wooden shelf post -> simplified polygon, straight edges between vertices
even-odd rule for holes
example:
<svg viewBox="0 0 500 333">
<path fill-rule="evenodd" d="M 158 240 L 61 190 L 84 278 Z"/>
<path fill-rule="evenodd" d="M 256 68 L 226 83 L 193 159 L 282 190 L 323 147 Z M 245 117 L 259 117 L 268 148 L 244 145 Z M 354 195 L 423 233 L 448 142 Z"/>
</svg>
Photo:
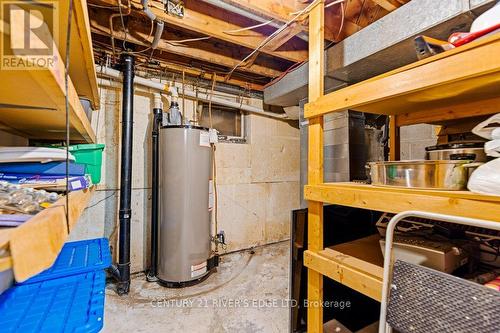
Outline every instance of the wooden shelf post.
<svg viewBox="0 0 500 333">
<path fill-rule="evenodd" d="M 398 125 L 397 124 L 397 117 L 396 115 L 392 115 L 391 117 L 390 115 L 389 130 L 389 159 L 393 161 L 398 160 L 400 160 L 400 129 Z"/>
<path fill-rule="evenodd" d="M 324 0 L 317 0 L 309 15 L 309 102 L 313 102 L 324 94 Z M 320 116 L 309 119 L 308 156 L 308 182 L 311 186 L 323 183 L 323 116 Z M 308 268 L 308 286 L 307 290 L 308 308 L 307 332 L 312 333 L 323 333 L 323 311 L 322 307 L 323 291 L 323 276 L 318 272 Z M 309 201 L 308 206 L 308 249 L 313 252 L 318 252 L 323 250 L 323 203 L 318 201 Z"/>
</svg>

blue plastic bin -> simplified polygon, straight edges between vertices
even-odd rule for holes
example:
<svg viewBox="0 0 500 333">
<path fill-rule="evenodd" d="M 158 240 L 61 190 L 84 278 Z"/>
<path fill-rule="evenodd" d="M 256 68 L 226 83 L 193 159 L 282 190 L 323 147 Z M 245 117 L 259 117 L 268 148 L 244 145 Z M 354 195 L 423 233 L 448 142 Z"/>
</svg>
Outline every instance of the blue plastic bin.
<svg viewBox="0 0 500 333">
<path fill-rule="evenodd" d="M 105 238 L 93 239 L 66 243 L 63 247 L 54 264 L 50 268 L 31 278 L 19 284 L 25 284 L 63 277 L 70 275 L 105 269 L 111 265 L 111 255 L 109 247 L 109 241 Z"/>
<path fill-rule="evenodd" d="M 89 333 L 98 332 L 103 328 L 106 276 L 104 269 L 111 265 L 111 257 L 108 240 L 104 238 L 95 239 L 66 243 L 60 253 L 52 267 L 22 283 L 17 284 L 0 295 L 0 332 L 4 333 L 17 332 L 29 333 L 33 332 L 50 333 Z"/>
<path fill-rule="evenodd" d="M 71 333 L 84 332 L 89 333 L 98 332 L 102 329 L 103 323 L 106 275 L 103 269 L 75 275 L 12 287 L 0 295 L 0 331 L 4 333 L 13 333 L 17 332 L 30 333 Z"/>
</svg>

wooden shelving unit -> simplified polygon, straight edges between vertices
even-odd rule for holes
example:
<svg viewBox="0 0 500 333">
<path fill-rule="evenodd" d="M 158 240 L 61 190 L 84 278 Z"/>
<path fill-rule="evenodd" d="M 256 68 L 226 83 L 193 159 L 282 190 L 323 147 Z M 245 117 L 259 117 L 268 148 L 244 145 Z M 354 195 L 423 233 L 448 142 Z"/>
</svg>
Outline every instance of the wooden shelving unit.
<svg viewBox="0 0 500 333">
<path fill-rule="evenodd" d="M 70 140 L 74 142 L 94 143 L 96 139 L 95 134 L 80 102 L 80 97 L 88 99 L 96 110 L 99 106 L 99 96 L 90 31 L 90 27 L 86 0 L 74 0 L 73 4 L 69 56 L 69 77 L 67 95 L 65 84 L 66 45 L 69 7 L 69 2 L 63 1 L 56 3 L 57 9 L 56 15 L 59 28 L 57 33 L 49 36 L 53 43 L 54 53 L 51 64 L 33 69 L 13 69 L 1 68 L 0 73 L 0 129 L 26 138 L 62 140 L 66 139 L 66 95 L 68 100 L 69 110 Z M 69 233 L 84 210 L 92 195 L 93 188 L 85 190 L 68 193 L 69 206 L 68 211 L 68 221 L 66 215 L 66 196 L 60 199 L 50 207 L 42 211 L 17 228 L 0 228 L 0 271 L 12 269 L 16 281 L 23 281 L 51 266 L 59 253 Z M 10 28 L 1 31 L 3 39 L 10 38 L 11 29 L 24 29 L 23 21 L 16 26 L 11 22 Z M 26 60 L 26 56 L 16 55 L 16 59 Z"/>
<path fill-rule="evenodd" d="M 441 120 L 461 118 L 467 116 L 476 116 L 500 111 L 497 103 L 496 109 L 483 109 L 479 111 L 469 109 L 470 115 L 466 112 L 458 113 L 453 111 L 453 107 L 480 101 L 484 104 L 486 100 L 492 103 L 498 102 L 498 92 L 500 88 L 500 69 L 498 65 L 498 55 L 500 51 L 500 35 L 496 34 L 489 37 L 411 64 L 351 86 L 324 95 L 309 103 L 305 107 L 305 116 L 309 118 L 318 116 L 331 112 L 346 110 L 355 110 L 374 114 L 395 115 L 404 114 L 408 116 L 414 112 L 426 113 L 433 123 L 441 116 Z M 434 111 L 448 108 L 450 112 L 440 115 Z"/>
<path fill-rule="evenodd" d="M 66 217 L 66 197 L 61 198 L 51 206 L 42 211 L 20 226 L 15 228 L 6 228 L 0 229 L 0 250 L 6 251 L 9 254 L 0 258 L 0 271 L 11 269 L 13 270 L 16 281 L 21 282 L 33 276 L 50 267 L 54 262 L 67 238 L 69 233 L 73 228 L 87 205 L 92 195 L 94 188 L 77 191 L 68 193 L 69 199 L 68 223 Z"/>
<path fill-rule="evenodd" d="M 380 246 L 375 236 L 325 249 L 323 245 L 323 204 L 328 203 L 395 213 L 410 210 L 416 210 L 469 217 L 500 222 L 500 197 L 476 194 L 466 191 L 443 191 L 382 187 L 356 183 L 323 183 L 323 115 L 334 111 L 353 110 L 391 116 L 391 159 L 399 159 L 398 126 L 422 123 L 438 124 L 452 120 L 500 113 L 500 33 L 438 55 L 414 63 L 351 86 L 324 95 L 324 1 L 320 0 L 309 14 L 309 102 L 305 108 L 305 116 L 309 121 L 308 184 L 305 188 L 305 198 L 309 201 L 308 224 L 308 249 L 304 255 L 304 264 L 308 269 L 308 332 L 323 332 L 323 311 L 321 307 L 323 287 L 323 276 L 331 278 L 376 300 L 380 300 L 382 284 L 382 264 Z"/>
<path fill-rule="evenodd" d="M 374 235 L 351 242 L 330 247 L 318 252 L 308 251 L 304 251 L 304 264 L 305 266 L 318 272 L 325 276 L 343 284 L 364 294 L 380 302 L 382 292 L 383 260 L 378 235 Z"/>
<path fill-rule="evenodd" d="M 21 136 L 34 139 L 64 139 L 66 131 L 65 115 L 66 107 L 65 72 L 66 40 L 66 31 L 68 12 L 68 2 L 59 2 L 59 32 L 54 41 L 54 50 L 53 65 L 30 70 L 24 69 L 17 69 L 13 70 L 5 68 L 0 69 L 0 80 L 2 84 L 0 91 L 0 129 Z M 89 99 L 95 108 L 99 107 L 99 100 L 88 16 L 85 0 L 77 0 L 74 4 L 72 20 L 68 90 L 70 130 L 70 140 L 78 142 L 94 143 L 96 138 L 90 122 L 81 105 L 79 98 L 83 97 Z M 7 31 L 3 31 L 3 38 L 10 38 Z M 22 56 L 17 56 L 18 59 L 27 59 Z"/>
<path fill-rule="evenodd" d="M 94 107 L 94 109 L 98 109 L 100 100 L 99 97 L 97 80 L 95 63 L 92 45 L 90 24 L 86 0 L 74 0 L 73 4 L 72 27 L 71 31 L 69 75 L 75 84 L 75 89 L 79 97 L 84 97 L 90 100 Z M 59 27 L 62 27 L 59 32 L 59 37 L 58 41 L 59 51 L 64 62 L 66 59 L 66 41 L 67 31 L 63 28 L 67 26 L 67 22 L 69 7 L 69 1 L 60 1 L 59 6 L 60 16 Z"/>
<path fill-rule="evenodd" d="M 398 213 L 410 210 L 425 211 L 442 214 L 457 215 L 472 218 L 491 220 L 500 222 L 500 196 L 483 195 L 467 191 L 455 191 L 421 190 L 402 188 L 384 187 L 354 183 L 326 183 L 315 185 L 309 185 L 305 187 L 305 199 L 320 202 L 394 213 Z"/>
</svg>

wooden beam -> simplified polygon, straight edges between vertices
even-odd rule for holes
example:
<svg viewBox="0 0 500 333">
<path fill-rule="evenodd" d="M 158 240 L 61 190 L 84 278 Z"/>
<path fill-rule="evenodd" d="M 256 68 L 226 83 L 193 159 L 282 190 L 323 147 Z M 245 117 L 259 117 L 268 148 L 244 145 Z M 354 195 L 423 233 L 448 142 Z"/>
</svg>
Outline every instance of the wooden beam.
<svg viewBox="0 0 500 333">
<path fill-rule="evenodd" d="M 164 53 L 155 53 L 152 58 L 159 62 L 157 70 L 163 73 L 168 72 L 181 74 L 184 70 L 185 74 L 195 79 L 199 78 L 207 80 L 211 80 L 213 72 L 202 69 L 204 64 L 197 64 L 197 67 L 190 64 L 189 61 L 194 59 L 186 58 L 186 61 L 181 60 L 181 57 L 163 52 Z M 215 80 L 218 82 L 238 86 L 247 90 L 259 91 L 263 91 L 264 85 L 261 80 L 254 80 L 251 78 L 243 78 L 238 76 L 239 72 L 228 80 L 225 79 L 222 75 L 218 75 Z M 94 43 L 99 44 L 94 47 L 100 56 L 96 59 L 100 63 L 104 63 L 106 55 L 113 57 L 112 50 L 108 49 L 107 40 L 104 43 L 107 48 L 102 48 L 104 37 L 95 33 L 93 36 Z M 139 66 L 150 63 L 149 54 L 136 54 L 136 65 Z"/>
<path fill-rule="evenodd" d="M 302 26 L 298 23 L 292 23 L 290 26 L 285 29 L 280 33 L 262 49 L 264 53 L 266 50 L 275 51 L 290 40 L 292 38 L 300 32 L 302 31 Z"/>
<path fill-rule="evenodd" d="M 451 105 L 443 107 L 439 107 L 432 109 L 402 114 L 398 115 L 396 125 L 399 126 L 404 126 L 422 123 L 435 124 L 441 124 L 445 122 L 466 118 L 488 115 L 500 112 L 500 97 L 496 98 L 476 101 L 455 105 Z"/>
<path fill-rule="evenodd" d="M 231 68 L 235 66 L 239 61 L 233 57 L 222 54 L 209 51 L 210 48 L 215 48 L 209 44 L 204 47 L 199 48 L 201 44 L 206 45 L 201 42 L 193 43 L 199 47 L 193 47 L 188 44 L 185 46 L 177 46 L 167 42 L 164 40 L 160 40 L 157 50 L 167 52 L 216 64 Z M 129 24 L 129 31 L 133 31 L 133 34 L 127 33 L 127 40 L 135 44 L 147 47 L 152 44 L 148 40 L 148 33 L 144 32 L 144 26 L 130 19 Z M 280 71 L 257 64 L 252 66 L 239 68 L 239 70 L 271 78 L 278 77 L 281 73 Z M 110 37 L 111 31 L 105 22 L 101 22 L 100 14 L 91 18 L 91 23 L 92 33 Z M 125 34 L 120 25 L 115 25 L 114 37 L 121 40 L 125 39 Z"/>
<path fill-rule="evenodd" d="M 361 270 L 344 263 L 343 261 L 353 261 L 360 267 L 362 262 L 353 257 L 350 257 L 338 252 L 330 250 L 332 254 L 330 258 L 310 251 L 304 251 L 304 265 L 310 269 L 320 272 L 332 280 L 339 282 L 348 287 L 364 294 L 377 301 L 381 301 L 382 279 L 369 274 L 369 271 Z M 368 263 L 364 264 L 370 268 L 375 266 Z M 342 262 L 339 258 L 343 258 Z"/>
<path fill-rule="evenodd" d="M 325 62 L 324 55 L 324 0 L 318 0 L 318 3 L 312 8 L 309 17 L 309 101 L 314 101 L 321 97 L 324 93 L 324 66 Z M 308 135 L 308 184 L 315 185 L 323 183 L 323 117 L 319 116 L 309 120 Z M 323 309 L 321 304 L 323 297 L 323 276 L 318 272 L 312 269 L 308 269 L 308 281 L 307 298 L 309 302 L 307 309 L 308 320 L 307 325 L 307 331 L 311 333 L 323 333 Z M 318 201 L 309 201 L 308 206 L 308 250 L 315 253 L 323 249 L 323 203 Z"/>
<path fill-rule="evenodd" d="M 204 71 L 199 70 L 176 64 L 166 63 L 161 65 L 165 70 L 178 72 L 182 73 L 183 70 L 187 76 L 198 77 L 203 79 L 208 80 L 212 79 L 212 74 Z M 258 91 L 263 91 L 264 86 L 259 84 L 253 83 L 247 80 L 238 79 L 234 76 L 227 80 L 223 77 L 218 75 L 215 78 L 217 83 L 218 82 L 239 86 L 246 89 Z"/>
<path fill-rule="evenodd" d="M 398 116 L 394 115 L 390 116 L 389 131 L 389 156 L 390 160 L 394 161 L 396 160 L 400 160 L 400 151 L 401 151 L 400 147 L 401 143 L 400 134 L 400 129 L 397 125 L 397 122 Z"/>
<path fill-rule="evenodd" d="M 371 0 L 386 10 L 390 12 L 395 10 L 401 6 L 402 5 L 399 1 L 393 0 Z"/>
<path fill-rule="evenodd" d="M 267 0 L 263 1 L 247 0 L 223 0 L 226 2 L 238 7 L 245 9 L 258 15 L 274 19 L 280 21 L 285 22 L 292 18 L 291 12 L 293 13 L 303 9 L 309 4 L 303 3 L 293 0 Z"/>
<path fill-rule="evenodd" d="M 381 297 L 383 274 L 383 257 L 380 248 L 379 240 L 380 236 L 377 234 L 346 243 L 333 246 L 317 253 L 310 251 L 304 252 L 304 265 L 309 268 L 313 269 L 332 279 L 341 283 L 380 302 Z"/>
<path fill-rule="evenodd" d="M 452 215 L 500 222 L 500 216 L 498 212 L 500 205 L 500 196 L 479 194 L 468 191 L 446 191 L 421 189 L 417 190 L 408 188 L 386 187 L 352 183 L 325 183 L 327 184 L 305 186 L 304 193 L 305 199 L 346 206 L 395 213 L 411 210 L 417 210 L 448 215 Z"/>
<path fill-rule="evenodd" d="M 236 35 L 226 32 L 237 30 L 242 28 L 242 26 L 232 23 L 226 12 L 216 7 L 211 6 L 205 3 L 199 4 L 198 1 L 188 1 L 186 5 L 183 18 L 167 14 L 163 11 L 155 7 L 150 8 L 153 13 L 161 20 L 171 25 L 197 32 L 205 35 L 214 37 L 227 42 L 253 49 L 257 48 L 268 36 L 264 34 L 254 31 L 249 31 Z M 266 53 L 272 56 L 295 62 L 300 62 L 307 59 L 307 50 L 303 49 L 292 49 L 283 51 L 262 50 Z M 92 2 L 109 6 L 116 6 L 116 0 L 92 0 Z M 132 7 L 139 10 L 142 14 L 142 6 L 140 0 L 131 0 Z M 162 3 L 158 1 L 149 1 L 161 7 Z M 202 8 L 210 8 L 209 13 L 202 12 Z"/>
<path fill-rule="evenodd" d="M 247 10 L 259 15 L 271 18 L 281 22 L 286 22 L 293 18 L 291 14 L 303 9 L 308 5 L 308 3 L 299 1 L 279 0 L 253 1 L 255 0 L 224 0 L 233 5 Z M 325 22 L 324 33 L 325 39 L 332 41 L 338 41 L 353 34 L 361 29 L 361 26 L 352 21 L 348 18 L 344 21 L 343 28 L 343 32 L 339 34 L 339 29 L 341 24 L 340 19 L 341 17 L 340 12 L 336 13 L 339 9 L 335 9 L 334 7 L 327 8 L 327 16 L 329 19 Z M 297 25 L 303 32 L 307 32 L 308 30 L 307 20 Z M 350 5 L 349 1 L 345 6 L 347 11 Z"/>
</svg>

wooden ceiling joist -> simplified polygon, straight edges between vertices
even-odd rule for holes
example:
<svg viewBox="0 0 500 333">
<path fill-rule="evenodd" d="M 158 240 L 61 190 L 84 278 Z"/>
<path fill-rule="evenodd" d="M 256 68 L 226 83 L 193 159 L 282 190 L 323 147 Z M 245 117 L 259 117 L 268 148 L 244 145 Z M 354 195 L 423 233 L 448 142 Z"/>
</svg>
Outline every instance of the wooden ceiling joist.
<svg viewBox="0 0 500 333">
<path fill-rule="evenodd" d="M 299 23 L 292 23 L 291 25 L 286 28 L 280 33 L 271 41 L 263 48 L 263 52 L 268 51 L 275 51 L 290 40 L 292 38 L 296 36 L 299 32 L 304 31 Z"/>
<path fill-rule="evenodd" d="M 221 53 L 214 52 L 215 47 L 209 43 L 199 42 L 188 44 L 181 46 L 174 45 L 163 39 L 159 42 L 157 50 L 167 52 L 224 66 L 228 68 L 234 67 L 244 55 L 238 54 L 231 56 Z M 128 32 L 126 36 L 119 24 L 115 24 L 113 35 L 115 39 L 123 40 L 127 37 L 128 41 L 141 46 L 145 48 L 151 45 L 151 37 L 145 32 L 143 23 L 129 19 L 128 24 Z M 108 26 L 106 16 L 97 14 L 91 16 L 91 28 L 93 33 L 103 36 L 111 37 L 111 31 Z M 251 66 L 238 68 L 242 71 L 267 77 L 272 78 L 279 76 L 282 71 L 258 64 L 254 64 Z"/>
<path fill-rule="evenodd" d="M 339 41 L 355 33 L 364 27 L 411 0 L 346 0 L 343 5 L 345 14 L 345 19 L 342 25 L 342 31 L 340 31 L 341 19 L 340 4 L 327 8 L 325 15 L 325 39 L 332 41 Z M 299 11 L 306 7 L 311 1 L 289 0 L 264 0 L 260 1 L 250 0 L 223 0 L 223 1 L 235 6 L 242 8 L 258 15 L 260 14 L 281 22 L 288 22 L 293 16 L 291 14 Z M 300 24 L 301 31 L 308 32 L 307 20 Z M 381 7 L 379 12 L 374 10 L 377 5 Z"/>
<path fill-rule="evenodd" d="M 250 11 L 258 15 L 262 15 L 284 23 L 293 18 L 291 14 L 299 11 L 305 8 L 309 4 L 294 0 L 291 1 L 287 0 L 267 0 L 263 1 L 245 0 L 223 0 L 230 4 Z M 325 26 L 325 38 L 329 40 L 335 40 L 337 33 Z M 300 22 L 300 31 L 308 32 L 307 22 Z"/>
<path fill-rule="evenodd" d="M 167 23 L 181 28 L 186 29 L 238 45 L 253 49 L 257 48 L 268 36 L 255 31 L 246 31 L 238 34 L 228 33 L 232 31 L 241 29 L 243 27 L 232 22 L 228 19 L 224 20 L 217 17 L 227 17 L 227 12 L 215 7 L 209 5 L 203 4 L 203 6 L 210 6 L 210 14 L 205 12 L 193 10 L 186 5 L 184 12 L 184 17 L 182 18 L 167 14 L 163 11 L 155 7 L 150 8 L 153 13 L 161 20 Z M 294 62 L 299 62 L 307 59 L 307 49 L 289 49 L 281 51 L 273 51 L 268 49 L 262 51 L 272 56 L 276 57 Z M 117 6 L 117 0 L 99 0 L 93 2 L 109 6 Z M 131 0 L 132 7 L 140 13 L 142 9 L 142 3 L 138 0 Z M 195 3 L 198 1 L 191 1 L 192 7 L 202 5 Z M 158 1 L 150 1 L 161 7 L 162 3 Z"/>
<path fill-rule="evenodd" d="M 167 63 L 160 66 L 163 70 L 175 72 L 180 73 L 184 72 L 186 75 L 206 80 L 213 80 L 213 74 L 209 72 L 206 72 L 195 69 L 182 66 L 170 63 Z M 229 84 L 239 86 L 248 90 L 263 91 L 264 87 L 263 85 L 258 84 L 250 82 L 247 80 L 243 80 L 233 76 L 229 79 L 226 80 L 224 77 L 217 75 L 215 78 L 216 82 Z"/>
<path fill-rule="evenodd" d="M 402 3 L 400 1 L 394 0 L 373 0 L 374 2 L 386 10 L 390 12 L 395 10 L 401 6 L 402 6 Z"/>
</svg>

